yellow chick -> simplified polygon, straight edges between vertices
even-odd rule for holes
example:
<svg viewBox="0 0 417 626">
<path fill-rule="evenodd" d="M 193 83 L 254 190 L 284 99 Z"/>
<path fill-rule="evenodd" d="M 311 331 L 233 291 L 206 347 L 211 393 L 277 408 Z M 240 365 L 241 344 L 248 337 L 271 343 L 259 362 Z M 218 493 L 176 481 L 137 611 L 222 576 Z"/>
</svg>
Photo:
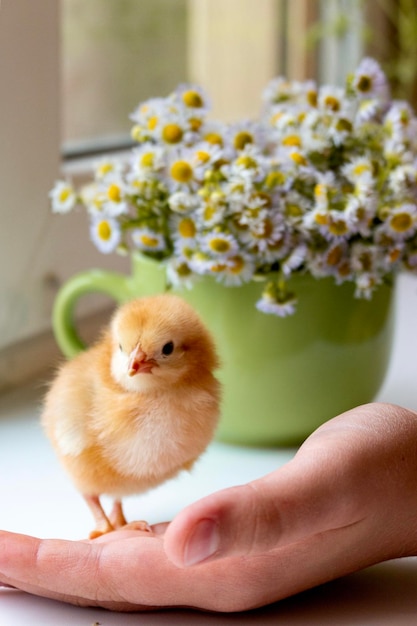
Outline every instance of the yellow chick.
<svg viewBox="0 0 417 626">
<path fill-rule="evenodd" d="M 89 536 L 93 538 L 126 525 L 121 498 L 126 495 L 143 492 L 174 476 L 182 469 L 190 469 L 213 437 L 219 414 L 220 386 L 213 373 L 219 364 L 212 338 L 195 311 L 178 296 L 166 294 L 131 301 L 117 310 L 103 336 L 95 345 L 61 367 L 46 396 L 41 422 L 60 460 L 89 506 L 95 519 L 96 528 Z M 107 494 L 115 500 L 112 512 L 107 516 L 100 501 L 101 494 Z M 138 522 L 135 527 L 147 528 L 146 522 Z"/>
</svg>

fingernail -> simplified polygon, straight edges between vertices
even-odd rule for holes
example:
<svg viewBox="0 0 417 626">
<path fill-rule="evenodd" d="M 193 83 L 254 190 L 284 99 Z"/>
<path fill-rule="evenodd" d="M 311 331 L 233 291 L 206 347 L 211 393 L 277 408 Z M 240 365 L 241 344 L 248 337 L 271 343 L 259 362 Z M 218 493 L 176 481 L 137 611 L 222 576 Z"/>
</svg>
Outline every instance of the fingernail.
<svg viewBox="0 0 417 626">
<path fill-rule="evenodd" d="M 188 567 L 199 563 L 214 555 L 218 549 L 220 542 L 220 538 L 218 525 L 214 519 L 203 519 L 196 524 L 186 544 L 184 552 L 184 566 Z"/>
</svg>

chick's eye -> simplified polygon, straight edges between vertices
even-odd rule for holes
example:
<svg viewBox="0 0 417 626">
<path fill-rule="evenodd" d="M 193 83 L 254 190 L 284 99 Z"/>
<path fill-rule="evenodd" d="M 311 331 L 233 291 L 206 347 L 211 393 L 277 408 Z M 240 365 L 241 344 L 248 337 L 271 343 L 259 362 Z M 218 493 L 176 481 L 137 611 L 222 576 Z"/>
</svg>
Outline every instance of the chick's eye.
<svg viewBox="0 0 417 626">
<path fill-rule="evenodd" d="M 168 341 L 163 347 L 162 349 L 162 353 L 164 356 L 168 356 L 173 353 L 174 348 L 174 344 L 172 341 Z"/>
</svg>

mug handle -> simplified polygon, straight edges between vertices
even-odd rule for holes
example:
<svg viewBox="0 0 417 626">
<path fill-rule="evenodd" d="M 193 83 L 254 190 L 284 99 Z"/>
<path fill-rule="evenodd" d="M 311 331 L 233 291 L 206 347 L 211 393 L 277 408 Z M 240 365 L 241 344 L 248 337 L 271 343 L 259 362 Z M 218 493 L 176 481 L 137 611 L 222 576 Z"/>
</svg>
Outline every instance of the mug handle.
<svg viewBox="0 0 417 626">
<path fill-rule="evenodd" d="M 95 292 L 99 292 L 114 298 L 119 304 L 128 299 L 130 295 L 128 276 L 119 273 L 101 270 L 89 270 L 75 275 L 64 284 L 59 291 L 55 300 L 52 315 L 52 325 L 55 338 L 60 349 L 67 358 L 71 358 L 86 348 L 77 331 L 74 318 L 75 305 L 82 296 Z"/>
</svg>

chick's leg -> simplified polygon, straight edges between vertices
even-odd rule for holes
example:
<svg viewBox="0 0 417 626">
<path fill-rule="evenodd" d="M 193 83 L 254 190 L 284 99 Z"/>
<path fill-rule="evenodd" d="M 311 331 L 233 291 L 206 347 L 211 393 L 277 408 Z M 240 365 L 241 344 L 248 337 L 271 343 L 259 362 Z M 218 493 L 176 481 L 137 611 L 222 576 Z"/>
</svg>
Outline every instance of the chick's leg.
<svg viewBox="0 0 417 626">
<path fill-rule="evenodd" d="M 129 523 L 127 522 L 123 512 L 122 503 L 120 500 L 114 500 L 113 508 L 111 512 L 109 517 L 111 524 L 113 524 L 114 528 L 123 528 L 131 530 L 137 530 L 149 532 L 153 532 L 147 522 L 142 520 L 138 521 L 134 521 Z"/>
<path fill-rule="evenodd" d="M 112 531 L 115 529 L 105 513 L 100 502 L 99 496 L 95 496 L 89 495 L 84 494 L 83 496 L 89 508 L 93 515 L 96 524 L 96 528 L 89 534 L 89 538 L 93 539 Z"/>
<path fill-rule="evenodd" d="M 111 523 L 113 524 L 114 528 L 120 528 L 126 525 L 127 523 L 126 519 L 123 512 L 122 503 L 120 500 L 114 500 L 113 507 L 109 517 Z"/>
</svg>

